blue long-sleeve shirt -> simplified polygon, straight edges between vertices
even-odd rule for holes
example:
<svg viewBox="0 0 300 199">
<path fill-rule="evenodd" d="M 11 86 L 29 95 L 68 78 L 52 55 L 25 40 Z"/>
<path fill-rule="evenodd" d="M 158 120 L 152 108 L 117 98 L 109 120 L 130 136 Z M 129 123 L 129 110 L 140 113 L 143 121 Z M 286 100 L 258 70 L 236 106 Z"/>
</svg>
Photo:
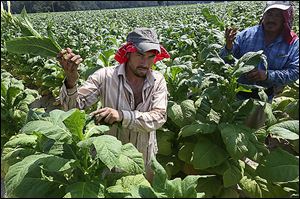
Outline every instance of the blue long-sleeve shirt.
<svg viewBox="0 0 300 199">
<path fill-rule="evenodd" d="M 237 59 L 241 58 L 245 53 L 250 52 L 256 52 L 262 49 L 267 58 L 268 67 L 267 80 L 260 82 L 256 82 L 256 84 L 261 86 L 268 87 L 281 87 L 293 82 L 299 79 L 299 37 L 290 45 L 284 41 L 282 36 L 277 37 L 274 42 L 268 45 L 265 44 L 264 33 L 262 25 L 257 25 L 246 29 L 237 34 L 232 50 L 232 52 L 229 52 L 225 47 L 221 50 L 220 55 L 223 58 L 230 53 Z M 238 81 L 245 84 L 254 84 L 249 82 L 242 76 L 241 76 Z M 265 67 L 262 61 L 258 66 L 259 69 L 265 70 Z"/>
</svg>

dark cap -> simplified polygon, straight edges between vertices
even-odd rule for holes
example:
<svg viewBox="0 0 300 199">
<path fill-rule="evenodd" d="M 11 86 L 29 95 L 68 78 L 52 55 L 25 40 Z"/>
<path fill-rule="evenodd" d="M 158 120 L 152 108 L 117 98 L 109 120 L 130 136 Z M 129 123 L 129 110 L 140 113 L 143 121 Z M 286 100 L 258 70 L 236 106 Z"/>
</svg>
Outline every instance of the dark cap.
<svg viewBox="0 0 300 199">
<path fill-rule="evenodd" d="M 138 50 L 142 52 L 146 52 L 150 50 L 156 50 L 160 53 L 161 52 L 160 47 L 159 41 L 156 33 L 154 29 L 148 28 L 137 28 L 128 34 L 126 41 L 128 42 L 132 42 Z"/>
</svg>

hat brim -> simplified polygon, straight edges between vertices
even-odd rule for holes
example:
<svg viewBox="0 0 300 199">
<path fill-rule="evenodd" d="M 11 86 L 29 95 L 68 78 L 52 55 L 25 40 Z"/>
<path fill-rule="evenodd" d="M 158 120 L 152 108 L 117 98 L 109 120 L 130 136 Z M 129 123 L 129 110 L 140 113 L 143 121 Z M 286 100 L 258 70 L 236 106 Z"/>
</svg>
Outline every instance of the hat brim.
<svg viewBox="0 0 300 199">
<path fill-rule="evenodd" d="M 276 8 L 276 9 L 285 10 L 289 9 L 290 6 L 289 5 L 275 4 L 273 5 L 272 5 L 266 8 L 264 12 L 264 13 L 271 9 Z"/>
<path fill-rule="evenodd" d="M 144 53 L 151 50 L 156 50 L 160 53 L 161 53 L 160 44 L 150 43 L 146 43 L 142 42 L 144 43 L 140 43 L 134 46 L 139 49 L 138 50 Z"/>
</svg>

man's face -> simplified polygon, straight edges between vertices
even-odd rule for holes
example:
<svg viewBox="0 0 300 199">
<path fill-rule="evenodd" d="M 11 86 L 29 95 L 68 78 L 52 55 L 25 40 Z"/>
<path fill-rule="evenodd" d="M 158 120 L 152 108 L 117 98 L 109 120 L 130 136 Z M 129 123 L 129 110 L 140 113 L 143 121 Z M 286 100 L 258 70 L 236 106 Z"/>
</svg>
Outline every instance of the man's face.
<svg viewBox="0 0 300 199">
<path fill-rule="evenodd" d="M 151 51 L 148 51 L 144 53 L 138 51 L 138 52 L 129 53 L 129 59 L 127 63 L 127 66 L 129 70 L 128 72 L 130 72 L 134 74 L 135 76 L 143 78 L 146 77 L 147 72 L 151 69 L 152 65 L 154 64 L 155 52 Z"/>
<path fill-rule="evenodd" d="M 266 31 L 273 32 L 281 32 L 284 20 L 282 10 L 274 8 L 269 10 L 263 15 L 263 22 L 264 28 Z"/>
</svg>

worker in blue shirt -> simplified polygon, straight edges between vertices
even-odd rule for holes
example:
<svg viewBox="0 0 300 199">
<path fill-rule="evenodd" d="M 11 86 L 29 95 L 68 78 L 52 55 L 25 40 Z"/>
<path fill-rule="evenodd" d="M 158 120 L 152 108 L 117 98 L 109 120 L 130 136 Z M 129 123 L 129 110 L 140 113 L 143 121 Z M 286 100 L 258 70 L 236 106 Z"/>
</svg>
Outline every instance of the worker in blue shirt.
<svg viewBox="0 0 300 199">
<path fill-rule="evenodd" d="M 291 30 L 294 16 L 293 15 L 294 10 L 292 3 L 288 1 L 268 1 L 261 20 L 259 24 L 237 33 L 237 29 L 231 28 L 227 28 L 225 31 L 226 46 L 221 51 L 220 55 L 224 58 L 230 53 L 237 59 L 241 58 L 246 52 L 256 52 L 260 50 L 266 55 L 268 66 L 267 70 L 262 61 L 257 67 L 257 68 L 243 75 L 239 78 L 238 82 L 243 84 L 258 85 L 266 88 L 266 92 L 268 96 L 269 102 L 271 102 L 274 96 L 282 91 L 285 85 L 295 82 L 299 77 L 299 37 Z M 238 99 L 259 98 L 257 90 L 253 89 L 252 92 L 239 92 L 237 95 Z"/>
</svg>

